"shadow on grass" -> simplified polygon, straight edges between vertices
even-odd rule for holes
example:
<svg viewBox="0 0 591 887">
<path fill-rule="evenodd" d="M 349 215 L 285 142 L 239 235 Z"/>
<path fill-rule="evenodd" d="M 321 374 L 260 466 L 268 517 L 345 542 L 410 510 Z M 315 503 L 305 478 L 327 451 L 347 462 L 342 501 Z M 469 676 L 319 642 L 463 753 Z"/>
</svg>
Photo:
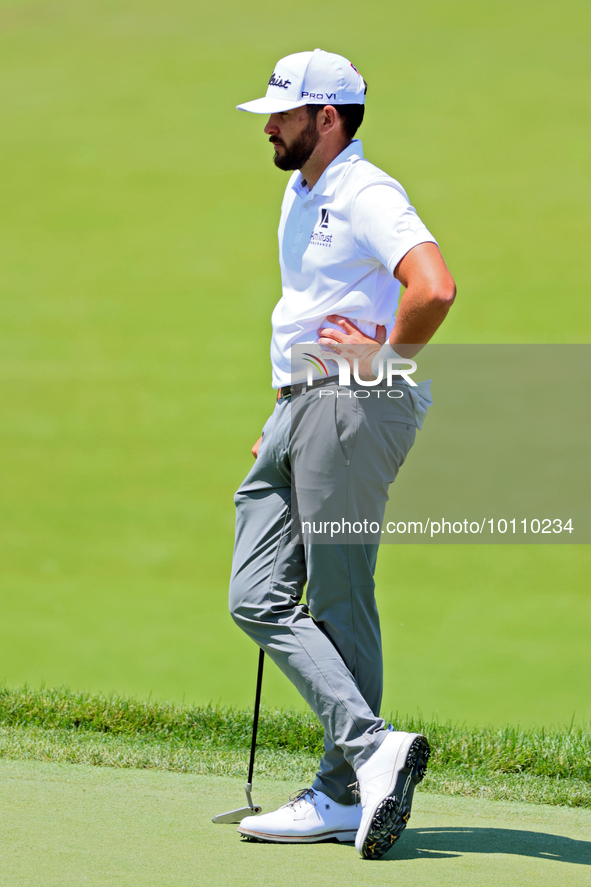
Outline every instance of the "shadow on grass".
<svg viewBox="0 0 591 887">
<path fill-rule="evenodd" d="M 452 858 L 466 853 L 509 854 L 532 857 L 557 862 L 591 865 L 591 842 L 584 841 L 551 834 L 513 829 L 489 828 L 433 828 L 407 829 L 399 845 L 380 860 L 391 861 L 420 858 Z"/>
<path fill-rule="evenodd" d="M 591 866 L 591 842 L 546 833 L 500 828 L 465 828 L 459 827 L 435 828 L 408 828 L 397 845 L 377 862 L 397 862 L 415 859 L 451 859 L 467 854 L 509 854 L 559 862 Z M 332 843 L 336 846 L 352 848 L 353 844 L 348 842 L 340 843 L 335 839 L 324 843 Z M 258 845 L 270 842 L 242 837 L 243 842 Z M 286 848 L 303 846 L 295 843 L 281 845 Z"/>
</svg>

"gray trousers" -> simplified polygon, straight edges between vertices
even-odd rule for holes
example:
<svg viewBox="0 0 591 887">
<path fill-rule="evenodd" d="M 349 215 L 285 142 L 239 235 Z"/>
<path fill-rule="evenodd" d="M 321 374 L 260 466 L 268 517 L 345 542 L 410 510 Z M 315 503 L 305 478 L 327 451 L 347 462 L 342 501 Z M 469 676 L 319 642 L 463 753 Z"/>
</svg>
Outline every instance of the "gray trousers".
<svg viewBox="0 0 591 887">
<path fill-rule="evenodd" d="M 344 389 L 330 381 L 322 397 L 313 388 L 295 399 L 280 399 L 265 426 L 257 460 L 235 496 L 237 512 L 235 544 L 230 589 L 230 611 L 235 621 L 270 657 L 297 688 L 324 726 L 325 751 L 313 787 L 342 804 L 354 803 L 351 786 L 355 781 L 355 771 L 372 755 L 386 736 L 387 727 L 379 715 L 383 682 L 383 670 L 380 625 L 374 593 L 374 574 L 378 550 L 377 537 L 353 545 L 342 542 L 314 543 L 304 536 L 292 542 L 296 497 L 300 520 L 338 514 L 350 520 L 370 516 L 381 523 L 389 488 L 415 439 L 416 425 L 406 385 L 396 385 L 405 396 L 393 401 L 372 389 L 371 396 L 355 397 L 356 385 Z M 301 603 L 306 588 L 306 604 Z"/>
</svg>

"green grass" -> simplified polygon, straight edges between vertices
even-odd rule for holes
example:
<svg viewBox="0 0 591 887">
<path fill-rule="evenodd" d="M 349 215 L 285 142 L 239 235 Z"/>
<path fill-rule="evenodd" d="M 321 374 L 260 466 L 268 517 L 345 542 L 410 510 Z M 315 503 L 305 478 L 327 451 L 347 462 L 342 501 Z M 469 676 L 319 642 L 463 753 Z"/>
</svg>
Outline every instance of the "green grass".
<svg viewBox="0 0 591 887">
<path fill-rule="evenodd" d="M 226 599 L 233 539 L 233 493 L 251 464 L 250 447 L 271 407 L 268 352 L 271 311 L 280 294 L 275 227 L 286 177 L 272 166 L 262 119 L 234 111 L 236 103 L 261 94 L 277 57 L 297 49 L 321 46 L 349 54 L 369 82 L 367 117 L 360 132 L 367 157 L 399 179 L 436 235 L 458 283 L 459 296 L 437 342 L 588 342 L 591 316 L 588 240 L 590 198 L 588 113 L 590 5 L 581 0 L 472 3 L 468 0 L 368 1 L 361 11 L 354 1 L 301 0 L 296 10 L 265 0 L 202 5 L 180 0 L 0 1 L 0 677 L 11 686 L 68 685 L 76 689 L 244 708 L 253 700 L 257 651 L 228 619 Z M 377 572 L 385 655 L 385 708 L 473 725 L 585 723 L 590 720 L 591 610 L 587 604 L 591 551 L 440 546 L 383 550 Z M 299 697 L 276 668 L 264 675 L 267 706 L 300 707 Z"/>
<path fill-rule="evenodd" d="M 235 826 L 212 825 L 211 816 L 244 803 L 243 779 L 202 775 L 65 765 L 27 761 L 0 761 L 0 881 L 4 887 L 33 884 L 45 887 L 98 886 L 114 883 L 128 887 L 193 887 L 219 884 L 225 887 L 254 883 L 267 887 L 288 887 L 304 871 L 307 879 L 333 887 L 354 884 L 358 887 L 380 887 L 389 882 L 404 887 L 455 887 L 459 884 L 481 887 L 504 883 L 524 887 L 554 887 L 558 884 L 587 887 L 589 880 L 591 811 L 518 803 L 489 802 L 485 799 L 446 797 L 423 793 L 415 798 L 411 820 L 400 842 L 378 865 L 362 861 L 351 844 L 322 843 L 313 845 L 256 844 L 239 840 Z M 256 783 L 256 799 L 267 813 L 285 802 L 290 789 L 284 782 L 263 778 Z"/>
<path fill-rule="evenodd" d="M 144 702 L 114 696 L 104 697 L 59 690 L 5 689 L 0 690 L 0 756 L 12 760 L 23 759 L 236 776 L 245 776 L 252 725 L 252 711 Z M 433 752 L 424 789 L 434 792 L 559 805 L 591 807 L 591 735 L 588 729 L 574 728 L 559 730 L 478 730 L 389 715 L 398 729 L 425 733 L 429 738 Z M 300 712 L 262 709 L 259 727 L 257 761 L 257 775 L 305 783 L 310 781 L 323 748 L 321 727 L 313 715 Z"/>
</svg>

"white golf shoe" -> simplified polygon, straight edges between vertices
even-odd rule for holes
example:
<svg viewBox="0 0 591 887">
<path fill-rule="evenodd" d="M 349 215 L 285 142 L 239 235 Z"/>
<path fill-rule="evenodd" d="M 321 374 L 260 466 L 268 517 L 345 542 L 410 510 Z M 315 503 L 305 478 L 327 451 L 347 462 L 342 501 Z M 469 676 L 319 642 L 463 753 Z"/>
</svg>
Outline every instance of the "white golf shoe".
<svg viewBox="0 0 591 887">
<path fill-rule="evenodd" d="M 414 788 L 424 778 L 430 754 L 429 742 L 421 734 L 391 731 L 371 758 L 357 770 L 363 815 L 354 846 L 363 858 L 378 859 L 386 853 L 399 838 L 410 817 Z"/>
<path fill-rule="evenodd" d="M 239 824 L 238 831 L 241 835 L 256 840 L 286 843 L 308 843 L 336 839 L 341 842 L 354 842 L 360 823 L 362 812 L 360 805 L 341 805 L 333 801 L 323 793 L 310 788 L 300 792 L 285 805 L 272 813 L 244 818 Z"/>
</svg>

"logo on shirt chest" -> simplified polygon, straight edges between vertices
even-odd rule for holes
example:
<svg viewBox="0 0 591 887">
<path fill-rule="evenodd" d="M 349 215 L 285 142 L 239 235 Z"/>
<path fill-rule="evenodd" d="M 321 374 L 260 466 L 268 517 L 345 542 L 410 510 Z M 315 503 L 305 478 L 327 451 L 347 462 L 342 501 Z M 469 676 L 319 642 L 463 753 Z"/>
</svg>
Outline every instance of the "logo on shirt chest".
<svg viewBox="0 0 591 887">
<path fill-rule="evenodd" d="M 318 225 L 318 230 L 313 232 L 310 238 L 310 245 L 313 245 L 325 247 L 332 247 L 332 234 L 324 233 L 324 231 L 319 229 L 328 229 L 330 219 L 328 210 L 324 208 L 321 211 L 321 216 Z"/>
</svg>

